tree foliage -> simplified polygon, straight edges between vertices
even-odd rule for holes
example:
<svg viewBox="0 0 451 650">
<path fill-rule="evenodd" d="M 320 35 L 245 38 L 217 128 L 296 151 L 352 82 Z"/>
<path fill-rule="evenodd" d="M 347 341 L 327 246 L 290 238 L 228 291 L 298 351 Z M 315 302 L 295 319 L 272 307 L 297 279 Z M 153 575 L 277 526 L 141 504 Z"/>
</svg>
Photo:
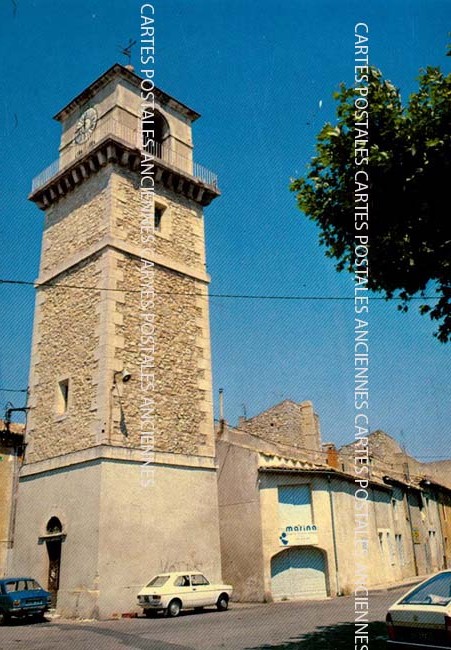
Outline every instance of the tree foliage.
<svg viewBox="0 0 451 650">
<path fill-rule="evenodd" d="M 418 89 L 403 107 L 399 90 L 383 77 L 378 69 L 370 68 L 368 77 L 368 163 L 366 167 L 369 177 L 369 290 L 383 292 L 387 299 L 400 298 L 399 309 L 406 311 L 413 296 L 426 298 L 420 304 L 420 311 L 438 322 L 437 338 L 444 343 L 451 338 L 451 282 L 450 273 L 451 239 L 450 215 L 451 181 L 451 75 L 444 75 L 439 68 L 429 67 L 420 73 Z M 305 177 L 292 181 L 290 188 L 296 194 L 299 208 L 320 227 L 320 243 L 327 248 L 326 255 L 335 259 L 337 270 L 354 271 L 355 156 L 356 120 L 355 89 L 341 84 L 340 89 L 334 96 L 337 102 L 337 125 L 326 124 L 317 136 L 316 151 Z"/>
</svg>

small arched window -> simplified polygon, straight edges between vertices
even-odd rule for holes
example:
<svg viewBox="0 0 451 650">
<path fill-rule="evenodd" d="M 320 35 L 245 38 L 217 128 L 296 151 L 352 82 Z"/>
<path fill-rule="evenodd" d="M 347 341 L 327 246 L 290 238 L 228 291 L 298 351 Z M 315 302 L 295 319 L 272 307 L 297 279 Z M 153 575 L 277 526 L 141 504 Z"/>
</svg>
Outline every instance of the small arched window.
<svg viewBox="0 0 451 650">
<path fill-rule="evenodd" d="M 61 522 L 58 517 L 54 516 L 52 516 L 49 520 L 46 527 L 46 532 L 49 534 L 57 534 L 62 532 L 62 526 Z"/>
<path fill-rule="evenodd" d="M 160 114 L 156 110 L 151 119 L 149 116 L 143 123 L 143 131 L 146 131 L 149 137 L 145 139 L 149 140 L 149 144 L 144 148 L 148 152 L 159 158 L 165 158 L 165 154 L 169 151 L 169 143 L 170 131 L 168 121 Z"/>
</svg>

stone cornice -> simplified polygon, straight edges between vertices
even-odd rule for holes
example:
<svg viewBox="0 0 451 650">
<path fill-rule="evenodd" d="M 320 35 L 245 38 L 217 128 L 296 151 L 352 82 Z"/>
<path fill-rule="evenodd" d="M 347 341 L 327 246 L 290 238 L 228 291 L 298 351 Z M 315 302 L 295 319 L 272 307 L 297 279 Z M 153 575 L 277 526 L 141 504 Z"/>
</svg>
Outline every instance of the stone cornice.
<svg viewBox="0 0 451 650">
<path fill-rule="evenodd" d="M 39 474 L 60 471 L 70 467 L 95 463 L 102 461 L 124 462 L 129 464 L 142 465 L 147 464 L 149 459 L 145 457 L 144 451 L 140 449 L 106 445 L 98 445 L 86 449 L 23 465 L 20 471 L 21 479 L 31 477 Z M 160 465 L 193 469 L 200 469 L 216 471 L 217 467 L 214 457 L 186 455 L 154 451 L 152 465 L 156 466 Z"/>
<path fill-rule="evenodd" d="M 100 169 L 110 163 L 114 163 L 125 168 L 139 173 L 141 165 L 141 153 L 139 149 L 132 147 L 115 135 L 109 135 L 103 139 L 87 153 L 56 173 L 47 181 L 28 196 L 29 200 L 34 201 L 41 210 L 45 210 L 65 196 Z M 213 199 L 220 195 L 218 188 L 202 181 L 158 158 L 153 158 L 155 184 L 160 184 L 174 192 L 183 196 L 203 206 L 209 205 Z"/>
<path fill-rule="evenodd" d="M 78 106 L 82 106 L 93 97 L 106 85 L 115 78 L 122 78 L 137 88 L 141 88 L 142 78 L 129 68 L 116 63 L 72 100 L 54 116 L 54 120 L 61 121 L 64 119 Z M 185 115 L 193 122 L 200 117 L 200 114 L 174 98 L 159 88 L 154 88 L 154 93 L 157 100 L 163 105 L 167 105 L 172 107 L 179 112 Z"/>
<path fill-rule="evenodd" d="M 109 235 L 105 235 L 102 239 L 67 259 L 53 268 L 52 270 L 42 273 L 39 278 L 35 281 L 36 285 L 40 285 L 48 283 L 54 280 L 60 275 L 89 258 L 99 253 L 108 248 L 113 249 L 139 259 L 144 259 L 153 262 L 157 265 L 185 275 L 206 284 L 210 283 L 210 276 L 201 270 L 193 268 L 185 264 L 173 260 L 167 257 L 142 248 L 142 247 L 124 241 L 117 237 Z"/>
</svg>

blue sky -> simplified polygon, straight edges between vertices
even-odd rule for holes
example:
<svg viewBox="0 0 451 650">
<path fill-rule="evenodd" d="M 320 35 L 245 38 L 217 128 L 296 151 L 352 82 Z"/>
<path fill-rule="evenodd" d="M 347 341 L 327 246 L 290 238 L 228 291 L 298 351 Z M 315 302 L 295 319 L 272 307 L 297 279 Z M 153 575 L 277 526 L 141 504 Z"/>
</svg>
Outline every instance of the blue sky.
<svg viewBox="0 0 451 650">
<path fill-rule="evenodd" d="M 195 159 L 218 173 L 222 195 L 206 211 L 208 269 L 212 277 L 211 293 L 353 297 L 353 277 L 337 273 L 318 244 L 318 230 L 297 210 L 294 197 L 288 190 L 289 178 L 301 175 L 314 152 L 315 136 L 325 121 L 334 119 L 333 92 L 341 81 L 352 82 L 353 70 L 354 24 L 362 20 L 369 24 L 371 61 L 407 95 L 415 89 L 419 67 L 438 64 L 448 72 L 451 60 L 444 56 L 450 24 L 451 0 L 338 2 L 289 0 L 282 3 L 214 0 L 159 0 L 155 1 L 157 42 L 157 85 L 203 114 L 194 127 Z M 140 3 L 130 0 L 59 0 L 5 0 L 0 6 L 2 79 L 1 124 L 3 171 L 0 180 L 2 204 L 0 277 L 32 280 L 37 277 L 43 214 L 27 200 L 32 178 L 57 157 L 60 125 L 50 118 L 66 103 L 116 61 L 124 62 L 117 48 L 132 38 L 139 39 Z M 350 301 L 276 301 L 211 298 L 211 316 L 215 402 L 219 386 L 225 389 L 225 416 L 232 424 L 245 409 L 249 417 L 285 398 L 313 401 L 320 416 L 323 440 L 342 444 L 353 439 L 353 307 Z M 405 316 L 392 304 L 379 301 L 371 303 L 371 425 L 405 441 L 408 451 L 424 458 L 449 456 L 450 374 L 449 349 L 432 338 L 433 324 L 413 309 Z M 22 388 L 27 386 L 34 289 L 0 284 L 1 329 L 0 388 Z M 8 400 L 21 406 L 23 395 L 0 392 L 0 410 Z M 139 68 L 136 49 L 133 63 Z"/>
</svg>

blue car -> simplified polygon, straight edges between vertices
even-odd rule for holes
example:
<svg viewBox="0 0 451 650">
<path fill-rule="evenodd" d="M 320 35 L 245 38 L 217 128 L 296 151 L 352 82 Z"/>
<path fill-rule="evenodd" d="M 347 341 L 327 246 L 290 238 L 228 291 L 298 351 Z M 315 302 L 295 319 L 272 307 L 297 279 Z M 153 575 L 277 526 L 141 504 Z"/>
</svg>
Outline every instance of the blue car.
<svg viewBox="0 0 451 650">
<path fill-rule="evenodd" d="M 13 617 L 36 616 L 43 617 L 44 613 L 48 610 L 51 604 L 51 594 L 42 588 L 37 581 L 32 578 L 26 577 L 17 577 L 0 579 L 0 618 L 6 621 Z"/>
</svg>

